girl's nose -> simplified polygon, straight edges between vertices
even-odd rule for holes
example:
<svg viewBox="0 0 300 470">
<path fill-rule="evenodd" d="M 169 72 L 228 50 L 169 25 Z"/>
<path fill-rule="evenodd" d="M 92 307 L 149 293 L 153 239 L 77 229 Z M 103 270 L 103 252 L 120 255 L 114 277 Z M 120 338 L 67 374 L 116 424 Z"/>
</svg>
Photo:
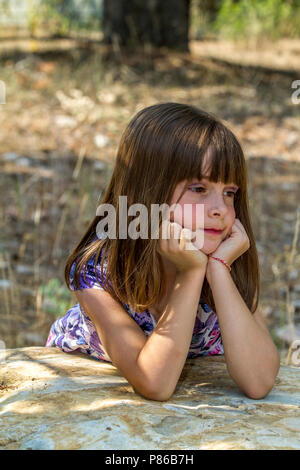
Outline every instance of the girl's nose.
<svg viewBox="0 0 300 470">
<path fill-rule="evenodd" d="M 216 196 L 212 198 L 212 199 L 208 204 L 209 208 L 208 209 L 208 214 L 211 216 L 219 215 L 220 216 L 225 216 L 228 211 L 228 209 L 224 201 L 222 196 Z"/>
</svg>

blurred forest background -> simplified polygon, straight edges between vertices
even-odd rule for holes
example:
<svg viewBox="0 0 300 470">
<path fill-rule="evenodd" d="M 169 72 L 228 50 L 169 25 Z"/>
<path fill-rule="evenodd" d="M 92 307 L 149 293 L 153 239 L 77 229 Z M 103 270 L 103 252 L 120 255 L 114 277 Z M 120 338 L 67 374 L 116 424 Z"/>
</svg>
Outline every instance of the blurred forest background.
<svg viewBox="0 0 300 470">
<path fill-rule="evenodd" d="M 155 103 L 171 101 L 191 104 L 216 114 L 231 128 L 241 141 L 248 164 L 250 208 L 260 260 L 261 274 L 260 308 L 284 363 L 292 365 L 293 341 L 300 338 L 300 265 L 299 242 L 300 214 L 300 93 L 300 23 L 300 0 L 130 0 L 0 0 L 0 193 L 1 197 L 0 268 L 0 339 L 6 348 L 44 345 L 51 325 L 56 318 L 62 316 L 77 300 L 64 284 L 64 267 L 68 255 L 95 214 L 99 199 L 110 177 L 121 132 L 139 109 Z"/>
</svg>

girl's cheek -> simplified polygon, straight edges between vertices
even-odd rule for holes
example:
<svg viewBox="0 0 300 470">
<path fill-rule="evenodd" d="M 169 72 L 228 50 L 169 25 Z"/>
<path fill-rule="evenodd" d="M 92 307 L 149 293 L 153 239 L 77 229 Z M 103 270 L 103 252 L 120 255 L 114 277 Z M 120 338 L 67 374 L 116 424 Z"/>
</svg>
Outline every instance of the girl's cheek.
<svg viewBox="0 0 300 470">
<path fill-rule="evenodd" d="M 196 222 L 196 216 L 195 209 L 192 205 L 192 211 L 190 206 L 185 206 L 185 204 L 179 204 L 176 208 L 175 210 L 170 212 L 170 221 L 172 222 L 176 222 L 182 226 L 191 230 L 195 230 L 195 224 L 194 219 Z"/>
</svg>

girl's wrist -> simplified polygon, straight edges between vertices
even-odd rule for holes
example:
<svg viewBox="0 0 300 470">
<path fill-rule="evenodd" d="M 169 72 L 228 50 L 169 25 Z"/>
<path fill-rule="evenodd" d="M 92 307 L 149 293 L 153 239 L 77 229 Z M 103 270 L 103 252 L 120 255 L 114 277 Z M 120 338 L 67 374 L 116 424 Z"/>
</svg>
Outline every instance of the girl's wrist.
<svg viewBox="0 0 300 470">
<path fill-rule="evenodd" d="M 202 285 L 206 275 L 206 270 L 205 268 L 201 268 L 199 269 L 192 269 L 184 271 L 177 271 L 176 277 L 176 281 L 180 283 L 182 282 L 185 283 L 189 284 Z"/>
<path fill-rule="evenodd" d="M 207 266 L 206 277 L 209 284 L 210 284 L 212 275 L 215 273 L 223 272 L 223 273 L 227 271 L 230 272 L 229 268 L 223 263 L 219 260 L 211 257 L 212 256 L 209 256 Z"/>
<path fill-rule="evenodd" d="M 200 278 L 205 275 L 207 264 L 206 267 L 195 268 L 183 270 L 178 270 L 176 274 L 177 276 L 182 277 L 193 278 L 198 277 Z"/>
<path fill-rule="evenodd" d="M 212 266 L 212 267 L 216 266 L 216 268 L 223 265 L 230 273 L 231 269 L 231 266 L 229 262 L 223 258 L 212 255 L 208 255 L 208 266 Z"/>
</svg>

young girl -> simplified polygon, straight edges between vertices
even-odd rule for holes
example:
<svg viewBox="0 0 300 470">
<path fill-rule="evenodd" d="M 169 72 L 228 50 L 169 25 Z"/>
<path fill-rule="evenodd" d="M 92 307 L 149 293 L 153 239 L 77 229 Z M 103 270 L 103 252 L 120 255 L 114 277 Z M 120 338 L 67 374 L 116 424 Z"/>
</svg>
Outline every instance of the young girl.
<svg viewBox="0 0 300 470">
<path fill-rule="evenodd" d="M 178 224 L 171 212 L 169 223 L 170 237 L 165 239 L 159 234 L 159 238 L 141 237 L 134 239 L 119 234 L 114 238 L 99 233 L 99 223 L 104 217 L 96 215 L 80 241 L 67 260 L 65 277 L 68 287 L 75 292 L 78 303 L 52 325 L 46 346 L 57 347 L 66 352 L 79 351 L 115 365 L 138 393 L 149 399 L 164 401 L 172 396 L 187 358 L 219 354 L 224 354 L 229 374 L 243 393 L 254 399 L 265 397 L 273 387 L 280 365 L 279 355 L 266 326 L 257 308 L 259 296 L 259 263 L 250 219 L 247 191 L 247 170 L 242 148 L 233 133 L 216 117 L 195 107 L 177 103 L 160 103 L 143 109 L 134 116 L 122 135 L 112 176 L 101 204 L 112 204 L 116 213 L 116 227 L 119 227 L 120 196 L 127 196 L 128 207 L 137 202 L 143 204 L 151 214 L 151 204 L 179 204 L 184 210 L 185 204 L 200 205 L 204 208 L 204 242 L 200 249 L 191 242 L 186 227 L 196 230 L 194 209 L 191 220 Z"/>
</svg>

